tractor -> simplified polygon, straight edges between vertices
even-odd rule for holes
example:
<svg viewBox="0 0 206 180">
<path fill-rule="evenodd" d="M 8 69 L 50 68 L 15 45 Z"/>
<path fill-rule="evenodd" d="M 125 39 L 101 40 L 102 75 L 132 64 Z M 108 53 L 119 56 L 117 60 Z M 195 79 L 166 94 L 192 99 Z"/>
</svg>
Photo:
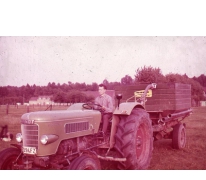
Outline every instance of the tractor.
<svg viewBox="0 0 206 180">
<path fill-rule="evenodd" d="M 5 170 L 98 170 L 102 169 L 101 165 L 101 161 L 109 161 L 117 163 L 117 169 L 124 170 L 139 170 L 148 169 L 152 157 L 153 141 L 163 138 L 172 138 L 174 148 L 180 149 L 185 147 L 186 140 L 185 125 L 179 122 L 192 113 L 190 108 L 176 113 L 164 115 L 164 110 L 159 109 L 154 111 L 147 111 L 147 98 L 151 97 L 151 91 L 156 91 L 157 84 L 153 83 L 147 85 L 143 91 L 135 91 L 134 96 L 128 98 L 125 102 L 121 102 L 123 95 L 117 92 L 116 97 L 117 103 L 105 137 L 99 137 L 102 128 L 101 115 L 101 107 L 93 102 L 83 103 L 74 103 L 65 110 L 41 111 L 26 113 L 21 116 L 21 133 L 17 133 L 16 138 L 17 144 L 11 144 L 11 147 L 5 149 L 0 152 L 0 169 Z"/>
</svg>

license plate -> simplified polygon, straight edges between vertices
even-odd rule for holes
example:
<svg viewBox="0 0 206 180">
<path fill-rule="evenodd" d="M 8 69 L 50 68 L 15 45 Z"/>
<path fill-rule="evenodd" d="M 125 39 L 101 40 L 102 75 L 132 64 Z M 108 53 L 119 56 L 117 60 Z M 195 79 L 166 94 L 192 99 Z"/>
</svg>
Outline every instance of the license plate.
<svg viewBox="0 0 206 180">
<path fill-rule="evenodd" d="M 23 153 L 26 154 L 36 154 L 36 148 L 34 147 L 23 147 Z"/>
</svg>

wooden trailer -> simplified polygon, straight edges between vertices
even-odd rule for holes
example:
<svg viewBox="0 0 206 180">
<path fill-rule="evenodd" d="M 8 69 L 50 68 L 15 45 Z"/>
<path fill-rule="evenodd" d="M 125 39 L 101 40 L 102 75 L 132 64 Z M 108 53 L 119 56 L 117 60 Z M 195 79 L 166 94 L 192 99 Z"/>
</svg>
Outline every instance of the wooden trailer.
<svg viewBox="0 0 206 180">
<path fill-rule="evenodd" d="M 185 123 L 181 123 L 181 121 L 192 113 L 191 106 L 191 84 L 173 83 L 157 83 L 156 88 L 148 91 L 146 97 L 146 101 L 144 102 L 144 106 L 147 111 L 150 115 L 150 119 L 152 120 L 153 130 L 154 139 L 156 140 L 164 138 L 171 138 L 173 141 L 173 147 L 177 149 L 183 148 L 186 143 L 186 138 Z M 122 94 L 122 101 L 128 102 L 133 101 L 138 101 L 142 102 L 142 98 L 145 88 L 150 84 L 136 84 L 138 85 L 126 86 L 119 86 L 115 87 L 115 91 L 116 95 L 118 94 Z"/>
</svg>

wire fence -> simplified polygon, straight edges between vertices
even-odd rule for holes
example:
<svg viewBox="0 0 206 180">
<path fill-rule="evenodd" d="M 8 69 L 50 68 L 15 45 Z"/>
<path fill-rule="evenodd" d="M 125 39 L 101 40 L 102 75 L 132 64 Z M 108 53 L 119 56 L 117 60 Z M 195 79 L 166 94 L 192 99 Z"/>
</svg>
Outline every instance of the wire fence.
<svg viewBox="0 0 206 180">
<path fill-rule="evenodd" d="M 8 114 L 6 115 L 10 114 L 23 113 L 21 114 L 26 113 L 38 111 L 60 110 L 64 110 L 68 108 L 71 105 L 67 104 L 61 104 L 57 105 L 0 105 L 0 114 Z"/>
</svg>

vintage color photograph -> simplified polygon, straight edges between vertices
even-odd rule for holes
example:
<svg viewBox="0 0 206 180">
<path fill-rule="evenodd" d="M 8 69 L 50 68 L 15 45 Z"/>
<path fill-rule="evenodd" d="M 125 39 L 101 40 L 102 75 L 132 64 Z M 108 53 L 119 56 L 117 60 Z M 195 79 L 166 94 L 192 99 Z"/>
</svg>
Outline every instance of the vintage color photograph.
<svg viewBox="0 0 206 180">
<path fill-rule="evenodd" d="M 84 22 L 84 15 L 77 16 L 75 20 L 70 15 L 76 15 L 77 11 L 68 12 L 69 21 L 59 20 L 54 16 L 50 19 L 43 13 L 40 17 L 42 24 L 34 23 L 34 15 L 27 19 L 27 24 L 22 20 L 26 15 L 21 11 L 16 15 L 23 21 L 13 21 L 7 29 L 0 32 L 0 170 L 41 170 L 45 172 L 56 170 L 69 170 L 68 174 L 74 170 L 97 170 L 103 172 L 135 172 L 135 176 L 140 172 L 156 172 L 160 170 L 170 174 L 174 170 L 189 171 L 206 170 L 206 158 L 205 154 L 206 146 L 206 52 L 206 36 L 201 33 L 197 35 L 191 29 L 187 28 L 177 33 L 175 27 L 171 33 L 164 32 L 165 28 L 171 29 L 170 15 L 168 15 L 164 25 L 157 31 L 156 27 L 161 23 L 151 23 L 145 28 L 153 33 L 142 30 L 140 34 L 137 30 L 141 29 L 151 16 L 145 18 L 141 25 L 133 26 L 132 20 L 131 31 L 125 31 L 120 27 L 129 25 L 130 20 L 121 15 L 121 24 L 116 18 L 113 8 L 106 3 L 101 5 L 94 2 L 95 7 L 100 7 L 112 14 L 105 26 L 103 31 L 99 31 L 104 25 L 102 16 L 100 15 L 94 26 L 90 27 L 92 21 Z M 92 11 L 87 11 L 82 8 L 89 4 L 83 2 L 79 10 L 84 12 L 90 21 L 95 15 L 90 12 L 97 13 L 97 8 Z M 68 4 L 69 10 L 62 6 L 61 17 L 65 17 L 67 11 L 79 6 L 79 4 Z M 45 3 L 40 6 L 33 4 L 40 12 L 44 12 Z M 119 2 L 122 6 L 117 11 L 120 15 L 126 4 Z M 128 5 L 131 9 L 128 14 L 132 16 L 136 9 Z M 52 1 L 53 8 L 48 11 L 50 15 L 57 5 Z M 190 17 L 190 22 L 185 20 L 185 26 L 189 27 L 192 20 Z M 110 22 L 116 22 L 118 27 L 113 31 L 114 24 Z M 8 21 L 3 20 L 6 24 L 15 17 L 9 17 Z M 144 3 L 140 6 L 151 8 Z M 183 12 L 177 7 L 176 12 Z M 4 7 L 10 7 L 6 2 Z M 157 12 L 156 17 L 161 18 Z M 167 5 L 163 3 L 166 10 Z"/>
</svg>

